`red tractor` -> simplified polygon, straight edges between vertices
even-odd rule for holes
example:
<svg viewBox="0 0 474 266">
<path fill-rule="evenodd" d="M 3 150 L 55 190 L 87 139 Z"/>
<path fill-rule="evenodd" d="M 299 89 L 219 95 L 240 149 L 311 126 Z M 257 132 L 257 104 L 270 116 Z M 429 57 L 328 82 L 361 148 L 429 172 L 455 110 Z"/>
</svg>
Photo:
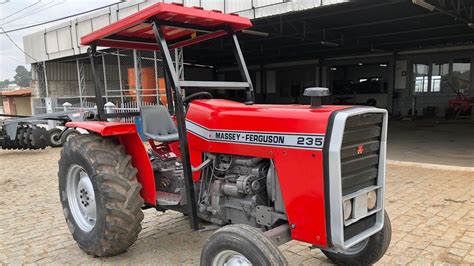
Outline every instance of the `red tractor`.
<svg viewBox="0 0 474 266">
<path fill-rule="evenodd" d="M 171 4 L 158 3 L 110 25 L 84 36 L 81 44 L 90 46 L 89 54 L 93 71 L 98 114 L 91 121 L 69 122 L 67 127 L 86 129 L 89 133 L 72 138 L 64 145 L 59 163 L 59 189 L 64 214 L 69 228 L 80 248 L 90 255 L 109 256 L 123 252 L 135 242 L 141 229 L 144 208 L 154 208 L 159 211 L 172 210 L 188 215 L 192 229 L 199 230 L 204 222 L 222 226 L 206 242 L 201 255 L 201 265 L 285 265 L 286 261 L 277 246 L 290 240 L 304 241 L 320 249 L 336 264 L 370 264 L 379 260 L 387 250 L 391 237 L 390 220 L 384 209 L 385 171 L 387 131 L 387 111 L 373 107 L 321 105 L 321 97 L 329 95 L 326 88 L 308 88 L 304 94 L 311 98 L 311 105 L 283 105 L 255 104 L 253 88 L 235 32 L 253 26 L 249 19 L 234 15 Z M 168 106 L 142 107 L 139 113 L 105 113 L 95 59 L 97 46 L 160 51 L 167 84 Z M 223 36 L 230 38 L 243 82 L 179 81 L 169 50 Z M 189 87 L 198 88 L 242 89 L 246 91 L 246 103 L 211 98 L 211 93 L 199 92 L 183 98 L 182 91 Z M 123 115 L 141 116 L 143 130 L 152 148 L 147 152 L 134 124 L 106 121 Z"/>
</svg>

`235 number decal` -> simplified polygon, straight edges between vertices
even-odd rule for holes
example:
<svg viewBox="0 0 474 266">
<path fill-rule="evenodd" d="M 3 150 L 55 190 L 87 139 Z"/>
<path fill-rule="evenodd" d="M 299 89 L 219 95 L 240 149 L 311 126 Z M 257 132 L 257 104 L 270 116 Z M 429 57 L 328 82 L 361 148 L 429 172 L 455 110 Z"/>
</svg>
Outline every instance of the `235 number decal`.
<svg viewBox="0 0 474 266">
<path fill-rule="evenodd" d="M 298 137 L 297 139 L 297 143 L 298 145 L 316 147 L 322 147 L 323 143 L 323 138 L 321 137 Z"/>
</svg>

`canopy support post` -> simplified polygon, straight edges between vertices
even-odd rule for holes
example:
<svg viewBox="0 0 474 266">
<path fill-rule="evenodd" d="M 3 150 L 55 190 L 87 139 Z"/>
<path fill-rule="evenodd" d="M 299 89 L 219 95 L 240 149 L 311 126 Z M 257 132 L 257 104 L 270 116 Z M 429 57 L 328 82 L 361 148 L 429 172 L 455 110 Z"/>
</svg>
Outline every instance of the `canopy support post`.
<svg viewBox="0 0 474 266">
<path fill-rule="evenodd" d="M 97 50 L 96 49 L 96 45 L 92 44 L 88 51 L 89 56 L 90 60 L 93 79 L 94 80 L 95 98 L 97 109 L 98 114 L 97 115 L 98 120 L 104 120 L 105 118 L 104 105 L 102 93 L 102 89 L 99 76 L 97 62 L 95 59 L 96 54 Z"/>
<path fill-rule="evenodd" d="M 248 82 L 248 88 L 246 88 L 246 100 L 245 104 L 250 105 L 255 103 L 254 95 L 254 91 L 252 83 L 246 64 L 239 44 L 238 39 L 235 33 L 231 33 L 233 51 L 238 65 L 242 78 L 244 82 Z"/>
<path fill-rule="evenodd" d="M 182 101 L 181 90 L 176 70 L 173 65 L 173 63 L 167 43 L 165 39 L 163 31 L 158 22 L 154 20 L 152 24 L 155 37 L 159 46 L 166 72 L 170 81 L 172 92 L 174 93 L 175 109 L 175 113 L 177 121 L 180 145 L 180 149 L 182 154 L 182 158 L 187 202 L 188 215 L 190 219 L 190 225 L 193 230 L 199 230 L 199 222 L 197 214 L 197 206 L 196 202 L 194 182 L 192 178 L 192 172 L 190 160 L 186 126 L 185 121 L 184 107 Z M 169 97 L 168 103 L 172 101 Z"/>
<path fill-rule="evenodd" d="M 172 91 L 171 86 L 170 78 L 168 73 L 165 69 L 164 73 L 165 85 L 165 91 L 167 99 L 168 109 L 171 115 L 174 114 L 174 110 L 173 95 Z M 162 64 L 164 64 L 163 61 Z"/>
</svg>

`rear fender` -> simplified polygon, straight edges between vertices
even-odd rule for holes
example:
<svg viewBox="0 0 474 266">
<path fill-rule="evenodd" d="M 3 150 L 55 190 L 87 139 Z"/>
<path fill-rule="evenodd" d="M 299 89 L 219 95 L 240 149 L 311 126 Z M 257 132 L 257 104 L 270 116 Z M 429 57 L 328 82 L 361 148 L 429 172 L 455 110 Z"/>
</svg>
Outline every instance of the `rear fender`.
<svg viewBox="0 0 474 266">
<path fill-rule="evenodd" d="M 105 122 L 101 121 L 86 121 L 82 122 L 69 122 L 65 125 L 68 127 L 80 128 L 97 133 L 104 137 L 116 137 L 119 141 L 121 145 L 123 145 L 126 151 L 132 158 L 132 164 L 138 170 L 137 177 L 142 186 L 140 193 L 145 202 L 150 205 L 155 206 L 156 204 L 156 196 L 154 174 L 146 149 L 138 133 L 135 125 L 130 123 Z"/>
</svg>

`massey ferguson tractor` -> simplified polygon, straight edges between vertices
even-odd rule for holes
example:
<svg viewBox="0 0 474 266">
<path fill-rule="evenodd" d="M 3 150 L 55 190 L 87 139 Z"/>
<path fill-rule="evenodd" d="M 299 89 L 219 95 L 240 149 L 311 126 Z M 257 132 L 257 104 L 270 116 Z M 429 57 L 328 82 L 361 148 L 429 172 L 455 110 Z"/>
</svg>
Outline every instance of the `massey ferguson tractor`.
<svg viewBox="0 0 474 266">
<path fill-rule="evenodd" d="M 235 33 L 252 26 L 250 19 L 235 15 L 172 4 L 158 3 L 83 37 L 81 43 L 88 46 L 95 86 L 97 115 L 88 121 L 66 123 L 69 128 L 80 128 L 90 132 L 70 139 L 64 145 L 59 163 L 59 193 L 67 225 L 81 249 L 94 256 L 110 256 L 123 252 L 137 240 L 146 208 L 154 208 L 159 211 L 171 210 L 181 212 L 188 217 L 192 229 L 199 230 L 208 223 L 221 226 L 207 241 L 201 252 L 201 265 L 287 265 L 286 261 L 277 246 L 291 240 L 303 241 L 319 249 L 332 261 L 338 264 L 372 264 L 379 260 L 387 250 L 391 237 L 390 219 L 384 209 L 385 173 L 387 130 L 387 111 L 373 107 L 321 105 L 321 97 L 330 94 L 326 88 L 307 88 L 303 94 L 311 98 L 311 105 L 289 105 L 255 104 L 253 86 Z M 166 78 L 168 106 L 148 106 L 135 113 L 105 113 L 96 58 L 98 54 L 97 47 L 123 48 L 160 51 Z M 169 51 L 219 37 L 230 39 L 242 78 L 242 82 L 185 81 L 179 79 Z M 246 93 L 245 103 L 212 98 L 212 94 L 202 91 L 182 97 L 187 88 L 200 89 L 243 89 Z M 151 148 L 147 151 L 134 124 L 106 121 L 125 116 L 141 116 L 143 129 Z"/>
</svg>

